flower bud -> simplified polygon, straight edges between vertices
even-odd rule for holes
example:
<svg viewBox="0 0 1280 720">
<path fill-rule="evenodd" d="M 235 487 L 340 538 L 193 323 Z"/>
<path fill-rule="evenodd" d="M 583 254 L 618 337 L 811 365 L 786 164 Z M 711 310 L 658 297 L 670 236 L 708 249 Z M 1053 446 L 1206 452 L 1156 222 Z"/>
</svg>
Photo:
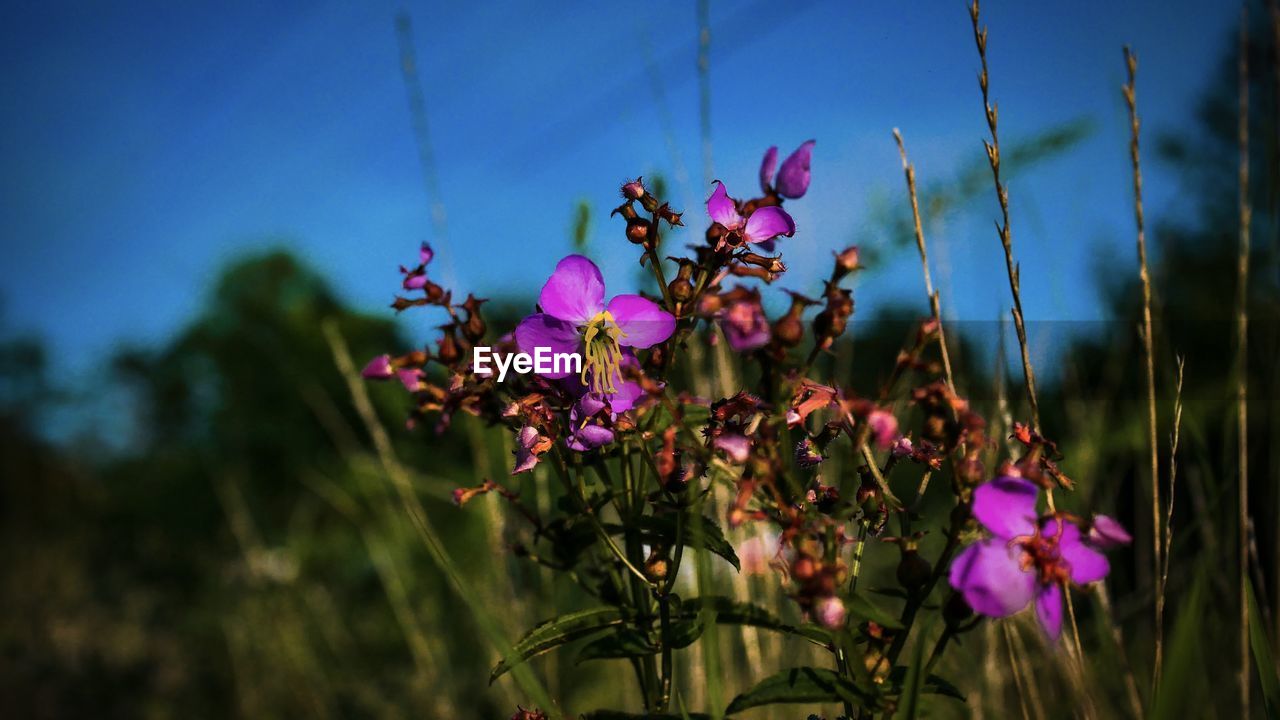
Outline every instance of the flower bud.
<svg viewBox="0 0 1280 720">
<path fill-rule="evenodd" d="M 626 235 L 629 241 L 635 244 L 644 244 L 648 239 L 650 235 L 650 221 L 639 217 L 635 217 L 628 220 L 626 230 Z"/>
<path fill-rule="evenodd" d="M 644 186 L 641 178 L 637 178 L 622 185 L 621 190 L 622 196 L 628 200 L 639 200 L 646 196 L 647 192 Z"/>
<path fill-rule="evenodd" d="M 857 245 L 851 246 L 836 254 L 836 266 L 843 274 L 847 274 L 861 268 L 859 257 L 859 249 Z"/>
</svg>

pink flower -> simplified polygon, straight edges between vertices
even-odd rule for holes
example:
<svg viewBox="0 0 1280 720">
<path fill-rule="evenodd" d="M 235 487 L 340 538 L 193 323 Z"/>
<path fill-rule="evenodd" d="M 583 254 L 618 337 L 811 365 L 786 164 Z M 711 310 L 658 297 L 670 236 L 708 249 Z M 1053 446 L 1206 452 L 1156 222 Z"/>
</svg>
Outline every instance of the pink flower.
<svg viewBox="0 0 1280 720">
<path fill-rule="evenodd" d="M 553 353 L 580 353 L 583 359 L 580 377 L 593 391 L 613 394 L 619 392 L 616 383 L 624 357 L 623 348 L 643 349 L 665 341 L 674 331 L 676 318 L 652 301 L 638 295 L 616 295 L 606 306 L 604 302 L 605 286 L 599 269 L 591 260 L 580 255 L 570 255 L 561 260 L 539 295 L 539 305 L 542 311 L 526 317 L 515 330 L 516 341 L 522 351 L 532 354 L 540 347 L 547 348 Z M 562 371 L 543 374 L 550 379 L 566 378 L 570 373 Z"/>
<path fill-rule="evenodd" d="M 837 596 L 830 596 L 822 599 L 817 603 L 815 610 L 816 618 L 820 624 L 829 629 L 835 629 L 844 625 L 847 613 L 843 602 Z"/>
<path fill-rule="evenodd" d="M 737 354 L 763 347 L 771 340 L 770 325 L 762 307 L 758 293 L 752 293 L 731 302 L 722 314 L 721 325 L 729 345 Z"/>
<path fill-rule="evenodd" d="M 1022 478 L 1003 476 L 979 486 L 974 492 L 972 511 L 975 517 L 992 535 L 965 548 L 950 566 L 949 581 L 975 612 L 992 617 L 1006 617 L 1034 603 L 1037 617 L 1047 635 L 1056 641 L 1061 629 L 1063 608 L 1062 587 L 1070 583 L 1082 585 L 1103 579 L 1110 572 L 1107 559 L 1083 540 L 1079 527 L 1054 516 L 1038 518 L 1036 508 L 1039 491 L 1036 485 Z"/>
<path fill-rule="evenodd" d="M 764 206 L 756 208 L 749 216 L 744 218 L 738 211 L 736 202 L 730 198 L 724 185 L 719 181 L 715 181 L 716 187 L 706 204 L 710 218 L 729 231 L 729 235 L 736 235 L 739 242 L 728 242 L 733 245 L 760 243 L 769 241 L 780 236 L 791 237 L 795 231 L 794 220 L 779 206 Z"/>
</svg>

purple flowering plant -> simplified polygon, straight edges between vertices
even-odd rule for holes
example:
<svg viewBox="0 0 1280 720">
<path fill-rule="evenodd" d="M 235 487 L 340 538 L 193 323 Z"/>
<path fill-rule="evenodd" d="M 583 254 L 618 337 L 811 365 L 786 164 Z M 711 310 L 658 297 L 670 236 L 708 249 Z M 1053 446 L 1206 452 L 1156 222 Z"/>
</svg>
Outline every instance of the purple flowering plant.
<svg viewBox="0 0 1280 720">
<path fill-rule="evenodd" d="M 524 526 L 510 543 L 516 555 L 558 574 L 595 602 L 549 619 L 500 650 L 492 681 L 546 652 L 573 650 L 579 662 L 609 660 L 631 665 L 641 705 L 617 710 L 674 719 L 682 658 L 716 626 L 742 626 L 801 640 L 828 656 L 825 665 L 781 665 L 712 712 L 731 714 L 763 704 L 822 701 L 843 705 L 847 717 L 889 712 L 922 694 L 962 699 L 962 690 L 931 672 L 937 659 L 980 624 L 1028 612 L 1040 623 L 1045 643 L 1057 644 L 1067 622 L 1067 592 L 1105 580 L 1110 566 L 1103 551 L 1129 542 L 1127 531 L 1110 517 L 1088 518 L 1054 508 L 1073 484 L 1060 467 L 1062 454 L 1037 428 L 1017 423 L 997 434 L 952 383 L 940 317 L 923 317 L 873 393 L 860 394 L 840 378 L 837 354 L 854 312 L 852 280 L 862 268 L 857 246 L 834 251 L 829 276 L 811 295 L 773 285 L 787 273 L 777 242 L 810 243 L 783 205 L 807 195 L 815 143 L 810 139 L 779 164 L 777 148 L 768 148 L 760 165 L 758 198 L 734 199 L 720 180 L 709 189 L 702 235 L 684 256 L 663 256 L 663 236 L 685 226 L 685 218 L 638 179 L 622 184 L 622 202 L 613 212 L 653 282 L 638 292 L 608 296 L 602 270 L 585 254 L 544 261 L 549 274 L 530 312 L 512 326 L 490 329 L 479 297 L 460 302 L 427 275 L 433 252 L 424 244 L 416 268 L 401 268 L 403 292 L 393 308 L 436 308 L 444 320 L 434 346 L 370 359 L 362 374 L 371 381 L 399 381 L 411 397 L 410 424 L 444 432 L 459 412 L 478 417 L 504 436 L 513 453 L 508 477 L 453 491 L 458 506 L 492 493 Z M 480 367 L 476 348 L 484 346 L 497 358 L 546 354 L 580 360 L 576 366 L 537 367 L 506 376 Z M 741 569 L 776 589 L 771 607 L 720 586 Z M 868 580 L 863 569 L 892 556 L 889 581 Z M 927 644 L 927 663 L 910 665 L 903 650 Z M 529 491 L 559 496 L 553 506 L 525 502 Z M 770 318 L 765 297 L 782 298 L 786 309 Z M 950 507 L 938 521 L 926 516 L 925 505 Z M 587 717 L 641 717 L 600 711 Z M 542 711 L 573 717 L 563 706 Z"/>
</svg>

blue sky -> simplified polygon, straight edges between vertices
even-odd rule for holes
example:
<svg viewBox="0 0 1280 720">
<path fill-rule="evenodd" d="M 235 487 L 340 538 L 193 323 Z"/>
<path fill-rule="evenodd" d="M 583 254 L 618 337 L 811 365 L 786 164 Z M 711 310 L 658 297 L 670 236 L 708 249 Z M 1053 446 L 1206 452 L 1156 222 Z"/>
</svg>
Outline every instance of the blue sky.
<svg viewBox="0 0 1280 720">
<path fill-rule="evenodd" d="M 397 284 L 396 264 L 413 258 L 418 241 L 429 239 L 451 258 L 460 290 L 484 295 L 535 290 L 568 247 L 573 204 L 586 199 L 597 209 L 592 248 L 615 290 L 635 278 L 633 249 L 604 217 L 627 176 L 660 172 L 672 180 L 674 200 L 702 225 L 703 186 L 698 133 L 695 12 L 692 2 L 540 4 L 535 2 L 410 4 L 450 232 L 447 243 L 433 236 L 399 68 L 393 3 L 57 3 L 10 6 L 0 30 L 0 95 L 3 99 L 0 183 L 0 327 L 42 335 L 62 368 L 86 373 L 120 342 L 160 342 L 198 309 L 223 261 L 255 248 L 281 242 L 312 261 L 356 307 L 382 312 Z M 832 250 L 854 239 L 876 245 L 875 204 L 905 202 L 891 128 L 902 128 L 923 185 L 952 178 L 982 155 L 983 121 L 975 78 L 978 64 L 963 2 L 713 2 L 711 15 L 714 170 L 731 188 L 752 188 L 761 152 L 773 143 L 785 151 L 816 137 L 812 191 L 791 207 L 800 231 L 783 249 L 793 274 L 785 284 L 800 290 L 823 273 Z M 984 3 L 993 87 L 1006 144 L 1077 117 L 1091 121 L 1092 133 L 1068 153 L 1016 176 L 1010 186 L 1015 241 L 1029 320 L 1107 320 L 1094 288 L 1100 258 L 1112 272 L 1133 272 L 1133 232 L 1121 46 L 1130 42 L 1140 54 L 1139 97 L 1149 149 L 1157 133 L 1189 128 L 1197 100 L 1218 66 L 1236 11 L 1232 3 L 1170 2 Z M 997 208 L 989 191 L 929 231 L 947 314 L 959 320 L 991 320 L 1009 305 L 1002 255 L 991 223 Z M 890 257 L 859 280 L 859 312 L 896 299 L 924 303 L 914 257 Z M 1176 178 L 1147 151 L 1148 217 L 1186 214 Z M 664 103 L 656 103 L 649 68 L 662 78 Z M 677 161 L 687 169 L 688 181 L 675 183 Z"/>
</svg>

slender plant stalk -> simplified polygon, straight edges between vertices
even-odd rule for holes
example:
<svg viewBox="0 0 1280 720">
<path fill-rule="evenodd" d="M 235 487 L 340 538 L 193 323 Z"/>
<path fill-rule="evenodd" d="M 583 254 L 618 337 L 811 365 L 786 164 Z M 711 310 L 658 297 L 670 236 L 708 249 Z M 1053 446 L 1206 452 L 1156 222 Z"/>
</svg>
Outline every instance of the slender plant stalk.
<svg viewBox="0 0 1280 720">
<path fill-rule="evenodd" d="M 1151 282 L 1146 249 L 1143 197 L 1143 181 L 1140 162 L 1140 121 L 1137 110 L 1136 90 L 1137 57 L 1127 45 L 1123 50 L 1128 80 L 1122 89 L 1128 110 L 1130 125 L 1129 151 L 1133 172 L 1134 204 L 1143 316 L 1142 337 L 1146 376 L 1149 457 L 1150 467 L 1153 550 L 1156 583 L 1155 594 L 1155 649 L 1153 679 L 1153 687 L 1158 689 L 1162 675 L 1163 661 L 1163 625 L 1165 587 L 1162 578 L 1162 542 L 1160 486 L 1158 472 L 1158 452 L 1153 335 Z"/>
<path fill-rule="evenodd" d="M 909 162 L 900 130 L 895 127 L 893 134 L 897 144 L 906 180 L 912 212 L 915 238 L 921 261 L 923 277 L 933 317 L 937 324 L 937 328 L 940 351 L 947 385 L 950 392 L 955 393 L 955 386 L 951 363 L 942 323 L 939 292 L 934 289 L 931 278 L 926 243 L 923 231 L 916 187 L 914 166 Z"/>
<path fill-rule="evenodd" d="M 710 115 L 711 111 L 710 60 L 710 50 L 711 38 L 709 0 L 697 0 L 698 54 L 697 61 L 699 96 L 699 112 L 703 173 L 703 188 L 709 187 L 714 179 L 714 170 L 712 148 Z"/>
<path fill-rule="evenodd" d="M 998 133 L 998 108 L 991 103 L 989 89 L 989 73 L 986 54 L 988 32 L 985 27 L 980 26 L 980 9 L 978 0 L 974 0 L 969 10 L 976 45 L 981 65 L 979 80 L 985 116 L 992 141 L 983 141 L 991 169 L 995 191 L 1001 211 L 1001 220 L 996 222 L 996 228 L 1004 252 L 1013 305 L 1012 314 L 1020 348 L 1026 391 L 1034 429 L 1039 433 L 1042 428 L 1037 397 L 1035 375 L 1030 356 L 1020 293 L 1020 269 L 1013 256 L 1007 188 L 1001 179 L 1001 160 Z M 1073 603 L 1069 593 L 1064 593 L 1070 627 L 1078 686 L 1083 688 L 1083 652 Z M 1056 512 L 1054 497 L 1051 489 L 1046 492 L 1049 511 Z"/>
<path fill-rule="evenodd" d="M 1178 356 L 1177 364 L 1176 388 L 1174 402 L 1173 427 L 1170 444 L 1168 499 L 1166 509 L 1163 557 L 1163 565 L 1161 569 L 1160 584 L 1161 589 L 1167 587 L 1173 531 L 1172 525 L 1177 471 L 1177 456 L 1180 440 L 1180 431 L 1183 408 L 1182 398 L 1184 374 L 1185 358 Z M 1162 596 L 1157 600 L 1163 602 Z"/>
<path fill-rule="evenodd" d="M 1019 342 L 1026 390 L 1034 428 L 1039 433 L 1041 427 L 1035 377 L 1029 353 L 1020 293 L 1020 270 L 1014 259 L 1008 205 L 1008 191 L 1001 179 L 1001 161 L 998 134 L 998 108 L 991 104 L 989 96 L 989 76 L 986 56 L 987 28 L 979 26 L 979 2 L 975 0 L 969 9 L 976 43 L 981 63 L 979 82 L 982 95 L 985 116 L 991 136 L 991 142 L 983 141 L 991 169 L 997 198 L 1001 211 L 1002 219 L 995 224 L 1004 252 L 1013 303 L 1012 313 Z"/>
<path fill-rule="evenodd" d="M 1238 85 L 1239 101 L 1238 130 L 1239 160 L 1239 249 L 1237 269 L 1237 350 L 1236 387 L 1238 439 L 1238 453 L 1239 597 L 1240 604 L 1239 631 L 1239 681 L 1241 717 L 1248 717 L 1250 708 L 1250 674 L 1249 617 L 1247 596 L 1248 574 L 1248 446 L 1247 381 L 1248 279 L 1249 271 L 1251 208 L 1249 193 L 1249 119 L 1248 2 L 1242 4 L 1239 34 Z"/>
</svg>

